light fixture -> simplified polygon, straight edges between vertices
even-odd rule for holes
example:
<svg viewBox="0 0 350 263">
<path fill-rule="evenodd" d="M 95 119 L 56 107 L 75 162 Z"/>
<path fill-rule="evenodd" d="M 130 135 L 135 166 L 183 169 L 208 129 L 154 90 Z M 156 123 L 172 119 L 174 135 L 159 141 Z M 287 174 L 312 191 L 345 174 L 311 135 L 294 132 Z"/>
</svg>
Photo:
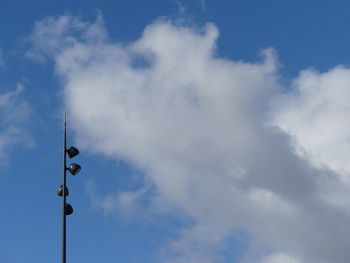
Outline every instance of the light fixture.
<svg viewBox="0 0 350 263">
<path fill-rule="evenodd" d="M 79 154 L 79 150 L 73 146 L 71 146 L 67 151 L 69 158 L 72 158 Z"/>
<path fill-rule="evenodd" d="M 65 209 L 65 213 L 66 215 L 70 215 L 73 214 L 73 207 L 68 203 L 66 203 Z"/>
<path fill-rule="evenodd" d="M 57 195 L 59 196 L 63 196 L 63 188 L 64 190 L 63 185 L 62 185 L 58 188 L 58 192 Z M 65 196 L 68 196 L 69 194 L 68 188 L 66 186 L 65 191 Z"/>
<path fill-rule="evenodd" d="M 76 175 L 81 170 L 81 166 L 79 164 L 73 163 L 67 168 L 69 170 L 72 175 Z"/>
</svg>

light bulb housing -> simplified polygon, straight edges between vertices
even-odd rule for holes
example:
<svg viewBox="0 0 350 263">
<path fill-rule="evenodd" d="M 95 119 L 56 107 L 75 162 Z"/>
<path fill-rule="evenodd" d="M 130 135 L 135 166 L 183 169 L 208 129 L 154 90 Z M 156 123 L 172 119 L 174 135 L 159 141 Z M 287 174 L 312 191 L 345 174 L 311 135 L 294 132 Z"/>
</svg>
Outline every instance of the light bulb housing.
<svg viewBox="0 0 350 263">
<path fill-rule="evenodd" d="M 72 175 L 75 175 L 79 173 L 81 169 L 81 166 L 79 164 L 73 163 L 66 169 L 69 170 Z"/>
<path fill-rule="evenodd" d="M 67 153 L 69 157 L 69 158 L 73 158 L 74 157 L 80 153 L 78 149 L 76 147 L 72 146 L 67 150 Z"/>
<path fill-rule="evenodd" d="M 63 185 L 61 185 L 58 189 L 57 195 L 59 196 L 63 196 L 63 188 L 64 190 Z M 68 196 L 69 194 L 68 188 L 66 186 L 65 191 L 65 196 Z"/>
<path fill-rule="evenodd" d="M 72 206 L 68 203 L 66 203 L 65 208 L 65 213 L 66 215 L 70 215 L 73 214 L 74 211 Z"/>
</svg>

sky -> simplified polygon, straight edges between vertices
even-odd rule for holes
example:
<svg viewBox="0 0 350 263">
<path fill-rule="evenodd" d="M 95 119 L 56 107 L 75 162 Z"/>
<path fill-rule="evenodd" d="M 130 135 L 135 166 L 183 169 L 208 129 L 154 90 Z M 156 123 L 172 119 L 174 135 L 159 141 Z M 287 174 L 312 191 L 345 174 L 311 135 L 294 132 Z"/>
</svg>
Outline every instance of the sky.
<svg viewBox="0 0 350 263">
<path fill-rule="evenodd" d="M 34 1 L 3 0 L 0 9 L 0 172 L 1 186 L 0 252 L 3 262 L 61 262 L 61 200 L 56 191 L 62 181 L 63 114 L 67 113 L 68 145 L 75 145 L 81 153 L 72 160 L 83 167 L 77 176 L 68 175 L 69 201 L 75 212 L 68 217 L 67 262 L 138 263 L 348 263 L 350 258 L 348 246 L 350 239 L 350 166 L 347 158 L 350 154 L 350 129 L 348 113 L 350 109 L 350 22 L 348 1 L 250 0 L 216 1 L 212 0 L 86 1 Z"/>
</svg>

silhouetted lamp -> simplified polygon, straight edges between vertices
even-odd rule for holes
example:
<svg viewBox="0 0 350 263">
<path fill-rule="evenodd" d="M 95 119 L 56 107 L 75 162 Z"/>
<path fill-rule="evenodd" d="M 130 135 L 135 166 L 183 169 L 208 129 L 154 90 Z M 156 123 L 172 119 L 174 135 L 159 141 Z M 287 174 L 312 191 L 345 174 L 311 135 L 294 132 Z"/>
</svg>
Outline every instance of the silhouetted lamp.
<svg viewBox="0 0 350 263">
<path fill-rule="evenodd" d="M 73 163 L 71 164 L 70 164 L 69 168 L 67 168 L 70 172 L 73 176 L 74 175 L 78 174 L 81 169 L 81 166 L 79 164 Z"/>
<path fill-rule="evenodd" d="M 67 151 L 69 158 L 72 158 L 79 154 L 79 150 L 73 146 L 71 146 Z"/>
<path fill-rule="evenodd" d="M 66 215 L 70 215 L 73 214 L 73 207 L 68 203 L 66 203 L 65 210 Z"/>
<path fill-rule="evenodd" d="M 59 196 L 63 196 L 63 185 L 62 185 L 58 188 L 58 192 L 57 195 Z M 68 196 L 69 194 L 68 188 L 66 186 L 65 191 L 65 196 Z"/>
</svg>

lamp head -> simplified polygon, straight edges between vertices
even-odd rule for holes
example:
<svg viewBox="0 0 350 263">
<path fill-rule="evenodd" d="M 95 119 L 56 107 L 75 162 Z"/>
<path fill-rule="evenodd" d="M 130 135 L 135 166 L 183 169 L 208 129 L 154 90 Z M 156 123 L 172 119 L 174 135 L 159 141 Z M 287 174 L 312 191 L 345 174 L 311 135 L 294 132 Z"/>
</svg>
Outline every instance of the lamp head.
<svg viewBox="0 0 350 263">
<path fill-rule="evenodd" d="M 73 146 L 71 146 L 67 151 L 69 158 L 72 158 L 79 154 L 79 150 Z"/>
<path fill-rule="evenodd" d="M 72 175 L 76 175 L 81 170 L 81 166 L 79 164 L 73 163 L 66 169 L 69 170 Z"/>
<path fill-rule="evenodd" d="M 64 188 L 62 184 L 58 189 L 58 191 L 57 195 L 59 196 L 63 196 L 63 192 Z M 68 188 L 66 186 L 64 193 L 65 191 L 65 196 L 68 196 L 69 194 Z"/>
<path fill-rule="evenodd" d="M 66 203 L 65 208 L 65 213 L 66 215 L 70 215 L 73 214 L 73 210 L 74 211 L 72 206 L 68 203 Z"/>
</svg>

